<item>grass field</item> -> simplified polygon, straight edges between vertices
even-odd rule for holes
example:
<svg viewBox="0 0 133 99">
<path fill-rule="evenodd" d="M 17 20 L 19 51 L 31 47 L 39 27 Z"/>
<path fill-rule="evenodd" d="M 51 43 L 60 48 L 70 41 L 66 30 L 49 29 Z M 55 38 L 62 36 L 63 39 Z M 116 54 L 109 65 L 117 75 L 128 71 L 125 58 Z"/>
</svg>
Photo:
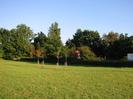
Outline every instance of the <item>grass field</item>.
<svg viewBox="0 0 133 99">
<path fill-rule="evenodd" d="M 39 65 L 30 63 L 18 62 L 2 60 L 0 60 L 0 99 L 133 99 L 133 68 L 116 68 L 94 67 L 75 67 L 69 66 L 69 67 L 45 65 Z"/>
</svg>

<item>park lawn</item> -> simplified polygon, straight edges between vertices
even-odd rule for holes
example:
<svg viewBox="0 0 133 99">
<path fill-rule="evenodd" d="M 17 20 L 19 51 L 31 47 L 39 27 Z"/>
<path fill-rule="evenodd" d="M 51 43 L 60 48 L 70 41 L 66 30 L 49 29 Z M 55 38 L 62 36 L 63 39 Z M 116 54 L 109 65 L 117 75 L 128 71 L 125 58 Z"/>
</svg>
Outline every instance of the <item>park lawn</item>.
<svg viewBox="0 0 133 99">
<path fill-rule="evenodd" d="M 48 65 L 39 65 L 31 63 L 22 62 L 18 62 L 3 60 L 1 58 L 0 63 L 0 99 L 133 99 L 133 68 L 116 68 L 94 67 L 70 66 L 66 67 L 64 66 Z"/>
</svg>

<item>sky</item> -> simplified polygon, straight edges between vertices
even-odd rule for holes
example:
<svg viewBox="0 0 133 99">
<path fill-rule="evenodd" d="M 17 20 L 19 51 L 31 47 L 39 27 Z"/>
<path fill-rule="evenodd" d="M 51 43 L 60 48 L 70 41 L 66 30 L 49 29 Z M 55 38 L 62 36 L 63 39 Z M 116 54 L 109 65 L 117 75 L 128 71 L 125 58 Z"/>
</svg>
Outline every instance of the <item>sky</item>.
<svg viewBox="0 0 133 99">
<path fill-rule="evenodd" d="M 112 31 L 120 33 L 128 33 L 129 36 L 133 34 L 133 0 L 0 0 L 0 27 L 6 28 L 9 29 L 15 28 L 18 24 L 25 24 L 30 27 L 33 31 L 35 33 L 42 31 L 43 32 L 47 35 L 50 25 L 54 22 L 58 22 L 59 26 L 61 29 L 61 37 L 64 44 L 66 40 L 72 37 L 75 33 L 77 29 L 82 28 L 80 29 L 97 30 L 100 34 L 101 36 L 106 33 Z"/>
</svg>

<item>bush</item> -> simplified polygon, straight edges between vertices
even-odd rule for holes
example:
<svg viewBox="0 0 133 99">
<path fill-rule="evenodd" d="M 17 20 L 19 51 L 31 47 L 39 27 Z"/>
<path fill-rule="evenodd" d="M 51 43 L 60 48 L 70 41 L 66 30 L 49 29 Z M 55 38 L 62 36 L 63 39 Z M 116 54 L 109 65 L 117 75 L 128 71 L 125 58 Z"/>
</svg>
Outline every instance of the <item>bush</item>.
<svg viewBox="0 0 133 99">
<path fill-rule="evenodd" d="M 2 49 L 0 47 L 0 57 L 2 57 L 3 53 Z"/>
<path fill-rule="evenodd" d="M 81 55 L 81 59 L 84 61 L 92 60 L 96 60 L 97 58 L 95 54 L 94 55 L 94 51 L 93 53 L 90 48 L 86 46 L 81 47 L 79 48 Z"/>
</svg>

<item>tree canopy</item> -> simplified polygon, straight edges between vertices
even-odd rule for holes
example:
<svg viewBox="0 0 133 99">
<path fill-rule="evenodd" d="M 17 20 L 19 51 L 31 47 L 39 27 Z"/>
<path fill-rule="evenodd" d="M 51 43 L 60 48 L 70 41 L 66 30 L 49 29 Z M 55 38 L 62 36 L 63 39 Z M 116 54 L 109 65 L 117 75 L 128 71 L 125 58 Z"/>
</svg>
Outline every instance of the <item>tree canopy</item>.
<svg viewBox="0 0 133 99">
<path fill-rule="evenodd" d="M 112 31 L 103 35 L 104 36 L 100 36 L 100 34 L 98 31 L 77 29 L 76 33 L 74 34 L 72 39 L 68 39 L 66 42 L 66 46 L 65 44 L 64 46 L 61 40 L 61 30 L 57 22 L 53 22 L 50 26 L 47 34 L 43 33 L 44 32 L 33 33 L 33 31 L 28 26 L 24 24 L 20 24 L 16 26 L 17 27 L 10 30 L 4 28 L 0 28 L 0 54 L 3 58 L 8 59 L 12 59 L 26 57 L 37 57 L 39 62 L 39 58 L 43 58 L 51 60 L 53 59 L 54 60 L 61 59 L 65 61 L 68 59 L 69 60 L 77 62 L 77 60 L 87 61 L 90 60 L 97 60 L 101 59 L 110 60 L 119 60 L 124 59 L 128 52 L 129 53 L 133 53 L 133 36 L 128 36 L 128 34 L 114 32 Z"/>
<path fill-rule="evenodd" d="M 22 24 L 18 25 L 15 29 L 7 30 L 2 28 L 0 29 L 0 33 L 2 37 L 2 46 L 4 54 L 3 57 L 7 59 L 11 59 L 16 58 L 27 56 L 30 52 L 29 48 L 30 44 L 30 40 L 29 42 L 31 36 L 33 32 L 32 31 L 29 27 L 24 24 Z"/>
</svg>

